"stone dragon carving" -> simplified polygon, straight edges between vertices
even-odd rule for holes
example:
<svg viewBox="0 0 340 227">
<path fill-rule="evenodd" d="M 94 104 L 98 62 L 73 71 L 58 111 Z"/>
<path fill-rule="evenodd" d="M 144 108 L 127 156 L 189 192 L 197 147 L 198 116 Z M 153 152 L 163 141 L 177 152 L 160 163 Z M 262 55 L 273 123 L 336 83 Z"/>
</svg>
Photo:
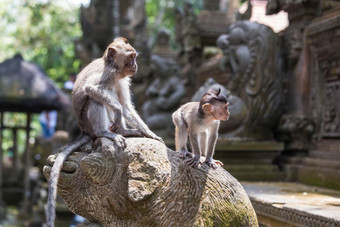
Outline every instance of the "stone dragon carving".
<svg viewBox="0 0 340 227">
<path fill-rule="evenodd" d="M 91 222 L 90 226 L 223 226 L 258 226 L 256 215 L 248 197 L 240 183 L 221 167 L 214 170 L 205 165 L 198 168 L 188 167 L 179 156 L 179 153 L 169 149 L 163 144 L 154 140 L 143 138 L 130 138 L 126 139 L 127 147 L 123 152 L 116 148 L 111 141 L 101 137 L 94 143 L 94 149 L 88 148 L 72 154 L 64 164 L 58 186 L 58 192 L 70 210 L 84 217 Z M 51 155 L 48 160 L 48 164 L 43 169 L 47 180 L 56 155 Z"/>
<path fill-rule="evenodd" d="M 239 21 L 232 24 L 228 29 L 228 33 L 220 36 L 217 41 L 218 46 L 223 50 L 223 57 L 220 62 L 222 70 L 230 69 L 230 81 L 227 87 L 233 95 L 239 98 L 243 101 L 248 113 L 243 124 L 238 129 L 238 136 L 252 139 L 263 140 L 272 138 L 272 128 L 280 116 L 282 111 L 282 88 L 281 61 L 279 49 L 280 45 L 278 36 L 273 32 L 271 28 L 259 23 L 247 21 Z"/>
</svg>

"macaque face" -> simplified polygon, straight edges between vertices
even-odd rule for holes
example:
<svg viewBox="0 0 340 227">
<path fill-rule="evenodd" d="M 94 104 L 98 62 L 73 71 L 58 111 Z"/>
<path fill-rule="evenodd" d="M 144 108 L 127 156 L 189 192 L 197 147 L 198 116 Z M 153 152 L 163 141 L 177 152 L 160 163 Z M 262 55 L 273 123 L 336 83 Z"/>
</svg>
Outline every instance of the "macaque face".
<svg viewBox="0 0 340 227">
<path fill-rule="evenodd" d="M 229 119 L 230 113 L 228 109 L 229 101 L 228 103 L 220 102 L 215 102 L 212 106 L 212 114 L 216 120 L 227 121 Z"/>
<path fill-rule="evenodd" d="M 137 54 L 134 52 L 128 52 L 126 56 L 125 55 L 124 65 L 125 75 L 130 76 L 134 75 L 137 71 L 137 65 L 136 60 Z"/>
<path fill-rule="evenodd" d="M 118 69 L 122 74 L 120 75 L 125 76 L 131 76 L 137 73 L 138 68 L 136 60 L 137 54 L 134 48 L 128 43 L 127 39 L 123 38 L 118 38 L 113 41 L 115 42 L 110 44 L 107 50 L 107 56 L 106 58 L 109 63 L 113 62 Z"/>
</svg>

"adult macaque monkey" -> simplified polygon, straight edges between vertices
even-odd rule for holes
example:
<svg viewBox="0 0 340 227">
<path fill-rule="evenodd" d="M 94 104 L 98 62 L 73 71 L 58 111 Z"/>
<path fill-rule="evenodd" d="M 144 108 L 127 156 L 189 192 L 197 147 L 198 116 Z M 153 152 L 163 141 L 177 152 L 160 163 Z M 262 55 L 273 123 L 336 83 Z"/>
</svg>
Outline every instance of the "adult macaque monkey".
<svg viewBox="0 0 340 227">
<path fill-rule="evenodd" d="M 48 226 L 53 227 L 55 218 L 55 202 L 57 191 L 57 183 L 62 166 L 68 156 L 78 148 L 87 143 L 100 137 L 105 137 L 110 139 L 121 149 L 125 149 L 125 141 L 124 136 L 144 136 L 164 142 L 161 138 L 157 136 L 150 130 L 137 113 L 132 103 L 130 93 L 130 76 L 133 76 L 137 71 L 137 67 L 136 60 L 137 54 L 135 50 L 128 42 L 127 38 L 116 38 L 108 47 L 104 53 L 103 57 L 93 61 L 80 72 L 75 83 L 72 95 L 74 113 L 83 135 L 70 145 L 63 151 L 59 154 L 53 166 L 49 180 L 48 213 Z M 128 129 L 125 124 L 125 119 L 130 126 L 134 129 Z"/>
<path fill-rule="evenodd" d="M 225 121 L 229 119 L 230 114 L 228 108 L 228 104 L 226 96 L 220 94 L 221 89 L 217 90 L 210 90 L 202 96 L 200 102 L 189 102 L 180 107 L 172 116 L 173 121 L 176 127 L 175 137 L 176 143 L 176 150 L 180 152 L 182 158 L 189 157 L 186 161 L 189 166 L 196 167 L 200 164 L 202 164 L 200 160 L 201 156 L 205 156 L 205 163 L 216 170 L 218 164 L 223 165 L 221 162 L 213 160 L 214 151 L 218 136 L 218 131 L 220 120 Z M 189 135 L 192 150 L 191 154 L 187 148 L 187 139 Z"/>
</svg>

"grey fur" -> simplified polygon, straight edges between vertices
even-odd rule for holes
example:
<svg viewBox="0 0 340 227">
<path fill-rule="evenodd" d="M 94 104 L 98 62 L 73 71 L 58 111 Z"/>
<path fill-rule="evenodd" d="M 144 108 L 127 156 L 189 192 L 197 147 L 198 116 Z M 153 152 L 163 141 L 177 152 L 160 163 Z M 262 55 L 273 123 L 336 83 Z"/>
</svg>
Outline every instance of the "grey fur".
<svg viewBox="0 0 340 227">
<path fill-rule="evenodd" d="M 109 45 L 102 58 L 97 59 L 93 61 L 80 72 L 74 86 L 72 96 L 74 113 L 81 130 L 83 132 L 83 136 L 67 147 L 64 151 L 60 153 L 52 169 L 49 181 L 48 214 L 47 212 L 48 227 L 53 227 L 55 219 L 55 202 L 57 191 L 57 183 L 63 164 L 69 155 L 81 146 L 93 139 L 101 137 L 105 137 L 111 140 L 121 149 L 125 149 L 125 138 L 122 136 L 135 136 L 139 137 L 144 136 L 158 140 L 163 142 L 161 138 L 157 136 L 150 130 L 137 113 L 131 101 L 130 86 L 130 76 L 132 76 L 137 72 L 136 53 L 135 49 L 129 44 L 125 38 L 117 38 Z M 129 125 L 135 129 L 128 129 L 125 124 L 125 119 Z"/>
</svg>

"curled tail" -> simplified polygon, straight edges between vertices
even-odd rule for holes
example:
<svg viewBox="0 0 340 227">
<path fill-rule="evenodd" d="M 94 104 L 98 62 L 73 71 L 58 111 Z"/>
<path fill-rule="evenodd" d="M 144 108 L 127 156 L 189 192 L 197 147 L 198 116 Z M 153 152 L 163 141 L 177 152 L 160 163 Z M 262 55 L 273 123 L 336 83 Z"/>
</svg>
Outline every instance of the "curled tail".
<svg viewBox="0 0 340 227">
<path fill-rule="evenodd" d="M 48 227 L 54 227 L 55 215 L 56 198 L 57 194 L 57 185 L 61 169 L 66 159 L 70 154 L 83 145 L 87 143 L 91 140 L 91 137 L 90 137 L 86 135 L 82 135 L 81 137 L 72 143 L 63 151 L 59 153 L 50 173 L 49 182 L 49 190 L 47 208 L 47 217 Z"/>
</svg>

